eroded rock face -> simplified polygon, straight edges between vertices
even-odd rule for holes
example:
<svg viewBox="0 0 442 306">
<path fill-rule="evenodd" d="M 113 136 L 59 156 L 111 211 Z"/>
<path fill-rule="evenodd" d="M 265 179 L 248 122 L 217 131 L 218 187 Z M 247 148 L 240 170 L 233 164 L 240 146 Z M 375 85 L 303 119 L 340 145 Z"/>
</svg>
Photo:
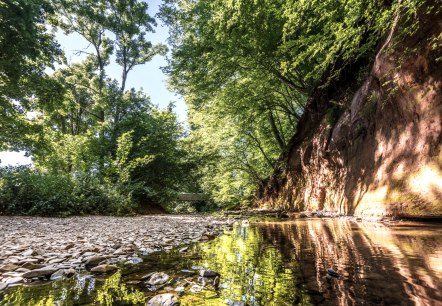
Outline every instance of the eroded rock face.
<svg viewBox="0 0 442 306">
<path fill-rule="evenodd" d="M 430 13 L 416 13 L 416 24 L 420 26 L 408 39 L 399 38 L 401 25 L 399 20 L 398 28 L 392 28 L 375 59 L 368 77 L 358 90 L 353 89 L 350 82 L 341 83 L 341 88 L 333 88 L 334 92 L 353 90 L 353 98 L 329 97 L 328 105 L 332 99 L 343 105 L 343 111 L 332 123 L 324 116 L 315 115 L 305 117 L 315 121 L 314 128 L 304 122 L 296 130 L 309 129 L 310 133 L 290 148 L 285 169 L 274 173 L 268 185 L 260 191 L 256 205 L 284 209 L 290 208 L 300 210 L 324 210 L 370 218 L 389 216 L 421 216 L 442 215 L 442 119 L 442 71 L 440 64 L 441 48 L 434 48 L 431 42 L 437 40 L 442 30 L 442 12 L 434 10 Z M 398 38 L 402 43 L 393 45 Z"/>
<path fill-rule="evenodd" d="M 168 293 L 164 294 L 162 294 L 154 296 L 153 298 L 148 301 L 146 305 L 149 306 L 177 306 L 180 304 L 176 296 L 172 294 Z"/>
</svg>

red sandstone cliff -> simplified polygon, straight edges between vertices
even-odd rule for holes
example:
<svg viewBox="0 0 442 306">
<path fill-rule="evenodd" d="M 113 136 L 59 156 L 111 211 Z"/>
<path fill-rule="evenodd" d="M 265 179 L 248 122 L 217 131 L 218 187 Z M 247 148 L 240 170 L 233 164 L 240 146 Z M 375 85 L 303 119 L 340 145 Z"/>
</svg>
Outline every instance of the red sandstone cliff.
<svg viewBox="0 0 442 306">
<path fill-rule="evenodd" d="M 274 174 L 265 190 L 261 190 L 256 205 L 262 207 L 307 210 L 325 210 L 365 216 L 398 215 L 427 215 L 442 214 L 442 13 L 419 16 L 419 29 L 414 35 L 400 38 L 401 23 L 400 19 L 391 30 L 375 59 L 368 77 L 349 102 L 337 101 L 333 103 L 345 103 L 343 114 L 332 124 L 325 117 L 310 129 L 311 135 L 296 143 L 292 146 L 283 171 Z"/>
</svg>

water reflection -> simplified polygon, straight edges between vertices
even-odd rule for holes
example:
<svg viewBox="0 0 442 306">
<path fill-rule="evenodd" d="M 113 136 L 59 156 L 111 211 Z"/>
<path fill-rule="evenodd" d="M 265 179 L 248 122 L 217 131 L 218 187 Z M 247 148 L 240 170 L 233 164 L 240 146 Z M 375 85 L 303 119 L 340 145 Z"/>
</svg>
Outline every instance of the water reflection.
<svg viewBox="0 0 442 306">
<path fill-rule="evenodd" d="M 172 281 L 159 292 L 172 292 L 176 286 L 186 286 L 186 291 L 181 298 L 181 305 L 285 305 L 442 305 L 442 225 L 433 225 L 414 223 L 398 223 L 390 226 L 374 223 L 360 223 L 338 220 L 299 220 L 283 222 L 261 222 L 245 226 L 238 225 L 230 232 L 210 242 L 193 246 L 184 255 L 177 251 L 149 255 L 142 264 L 123 267 L 119 272 L 106 279 L 95 279 L 88 276 L 80 276 L 75 279 L 36 286 L 10 288 L 0 296 L 0 305 L 143 305 L 154 293 L 147 290 L 139 281 L 142 275 L 152 271 L 163 271 L 171 275 Z M 192 285 L 201 283 L 196 276 L 189 276 L 180 270 L 200 266 L 218 271 L 221 275 L 220 290 L 214 290 L 208 279 L 202 292 L 192 293 L 188 290 Z M 335 268 L 341 275 L 339 279 L 326 279 L 326 268 Z"/>
<path fill-rule="evenodd" d="M 121 272 L 118 272 L 105 279 L 96 279 L 89 275 L 80 275 L 73 279 L 62 281 L 60 280 L 42 285 L 20 286 L 9 288 L 5 294 L 0 296 L 0 305 L 27 305 L 32 306 L 75 305 L 143 305 L 145 301 L 145 297 L 143 293 L 135 288 L 127 286 L 122 279 Z"/>
<path fill-rule="evenodd" d="M 402 223 L 389 226 L 376 223 L 359 223 L 330 220 L 319 220 L 293 223 L 269 223 L 257 225 L 265 239 L 273 244 L 286 245 L 281 251 L 287 260 L 298 261 L 301 266 L 300 270 L 305 286 L 321 292 L 325 298 L 324 304 L 339 305 L 442 305 L 442 275 L 441 271 L 442 259 L 442 226 L 437 225 Z M 335 267 L 343 277 L 330 283 L 324 277 L 327 267 Z"/>
<path fill-rule="evenodd" d="M 308 303 L 309 297 L 304 291 L 296 287 L 298 263 L 294 261 L 286 260 L 277 247 L 266 241 L 261 233 L 260 228 L 255 226 L 245 227 L 238 226 L 234 232 L 220 237 L 217 241 L 203 245 L 198 251 L 201 257 L 199 261 L 201 265 L 218 271 L 222 277 L 221 287 L 225 288 L 209 301 L 205 301 L 204 296 L 197 300 L 194 296 L 188 299 L 184 296 L 183 305 L 193 305 L 197 303 L 203 305 L 224 305 L 229 302 L 243 302 L 248 305 L 292 305 L 293 301 L 303 304 Z"/>
</svg>

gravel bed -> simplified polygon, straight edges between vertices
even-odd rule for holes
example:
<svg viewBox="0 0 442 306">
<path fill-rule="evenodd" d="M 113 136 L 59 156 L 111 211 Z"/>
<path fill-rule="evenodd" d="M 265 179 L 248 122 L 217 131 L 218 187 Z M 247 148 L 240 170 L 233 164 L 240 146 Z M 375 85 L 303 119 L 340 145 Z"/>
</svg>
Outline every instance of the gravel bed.
<svg viewBox="0 0 442 306">
<path fill-rule="evenodd" d="M 223 232 L 224 228 L 229 228 L 232 223 L 232 219 L 209 216 L 186 215 L 153 215 L 149 216 L 125 217 L 94 216 L 61 218 L 21 217 L 0 217 L 0 290 L 20 283 L 56 279 L 63 277 L 71 277 L 80 271 L 86 269 L 94 273 L 106 273 L 114 271 L 117 263 L 136 264 L 142 260 L 139 256 L 158 251 L 169 250 L 180 245 L 209 240 L 214 238 Z"/>
</svg>

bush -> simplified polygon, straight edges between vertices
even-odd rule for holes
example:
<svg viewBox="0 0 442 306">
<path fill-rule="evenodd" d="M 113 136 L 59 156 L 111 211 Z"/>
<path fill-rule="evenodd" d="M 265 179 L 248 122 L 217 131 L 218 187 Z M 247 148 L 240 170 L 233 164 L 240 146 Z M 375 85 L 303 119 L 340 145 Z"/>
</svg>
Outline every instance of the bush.
<svg viewBox="0 0 442 306">
<path fill-rule="evenodd" d="M 94 177 L 87 176 L 76 178 L 77 183 L 75 192 L 82 204 L 83 209 L 82 214 L 106 214 L 121 215 L 130 213 L 134 209 L 135 205 L 132 199 L 132 194 L 130 191 L 126 191 L 120 186 L 109 183 L 100 182 L 98 178 Z"/>
<path fill-rule="evenodd" d="M 118 186 L 114 186 L 110 184 L 100 183 L 97 178 L 85 177 L 75 177 L 65 174 L 54 174 L 46 173 L 32 169 L 28 167 L 9 167 L 0 169 L 0 214 L 30 215 L 49 216 L 64 216 L 86 214 L 116 214 L 118 215 L 130 213 L 134 205 L 130 194 L 125 194 L 119 191 Z"/>
</svg>

